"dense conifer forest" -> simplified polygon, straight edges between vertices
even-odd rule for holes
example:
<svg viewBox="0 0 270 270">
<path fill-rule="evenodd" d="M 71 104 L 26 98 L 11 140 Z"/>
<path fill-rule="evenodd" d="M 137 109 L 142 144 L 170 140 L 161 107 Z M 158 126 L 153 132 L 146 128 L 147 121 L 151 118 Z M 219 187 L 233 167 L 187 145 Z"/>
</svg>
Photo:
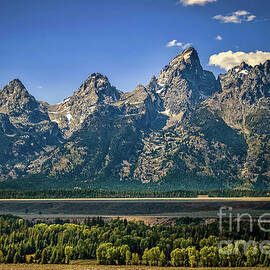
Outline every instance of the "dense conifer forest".
<svg viewBox="0 0 270 270">
<path fill-rule="evenodd" d="M 110 265 L 143 265 L 158 266 L 211 267 L 218 266 L 222 267 L 265 266 L 270 266 L 270 257 L 263 251 L 270 247 L 265 244 L 263 250 L 261 245 L 262 241 L 269 238 L 269 233 L 262 230 L 255 224 L 251 233 L 250 224 L 246 222 L 241 222 L 241 230 L 237 232 L 236 223 L 229 231 L 229 224 L 225 222 L 221 232 L 217 221 L 206 225 L 204 220 L 188 218 L 176 219 L 173 224 L 154 225 L 152 226 L 139 222 L 116 219 L 107 223 L 101 218 L 88 219 L 81 223 L 66 223 L 60 220 L 50 224 L 41 223 L 35 224 L 17 217 L 9 216 L 0 216 L 0 263 L 69 264 L 71 260 L 96 260 L 97 264 Z M 218 242 L 230 239 L 231 244 L 223 246 L 219 251 Z M 251 239 L 253 244 L 248 244 Z"/>
</svg>

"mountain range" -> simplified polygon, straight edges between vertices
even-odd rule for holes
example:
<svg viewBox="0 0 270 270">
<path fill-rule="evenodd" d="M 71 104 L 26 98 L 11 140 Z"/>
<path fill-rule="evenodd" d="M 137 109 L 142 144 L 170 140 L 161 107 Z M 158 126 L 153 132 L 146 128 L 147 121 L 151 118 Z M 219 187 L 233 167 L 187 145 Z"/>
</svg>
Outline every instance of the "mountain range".
<svg viewBox="0 0 270 270">
<path fill-rule="evenodd" d="M 30 189 L 35 185 L 39 188 L 82 188 L 99 187 L 103 188 L 130 185 L 135 185 L 143 188 L 150 184 L 168 188 L 189 189 L 234 188 L 270 188 L 270 60 L 253 67 L 244 63 L 215 78 L 214 74 L 202 68 L 197 51 L 192 47 L 181 53 L 162 69 L 158 77 L 153 76 L 147 86 L 139 85 L 131 92 L 122 92 L 111 85 L 107 77 L 98 73 L 91 74 L 72 96 L 55 105 L 36 100 L 26 89 L 20 80 L 16 79 L 12 81 L 0 91 L 0 180 L 3 187 L 13 183 L 19 183 L 23 188 Z"/>
</svg>

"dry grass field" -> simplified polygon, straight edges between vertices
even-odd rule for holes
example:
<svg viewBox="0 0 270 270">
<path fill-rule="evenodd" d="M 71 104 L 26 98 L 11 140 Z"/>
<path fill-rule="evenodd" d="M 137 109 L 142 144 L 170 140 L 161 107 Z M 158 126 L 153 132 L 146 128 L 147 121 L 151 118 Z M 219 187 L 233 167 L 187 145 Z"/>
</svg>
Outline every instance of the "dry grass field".
<svg viewBox="0 0 270 270">
<path fill-rule="evenodd" d="M 141 198 L 139 199 L 59 199 L 33 200 L 29 199 L 25 200 L 0 200 L 0 214 L 10 214 L 20 216 L 27 219 L 36 218 L 71 218 L 69 217 L 84 218 L 90 216 L 143 216 L 166 217 L 183 217 L 187 216 L 198 217 L 217 217 L 217 213 L 221 206 L 232 207 L 234 213 L 249 213 L 254 217 L 259 216 L 263 213 L 270 211 L 270 198 L 224 198 L 188 199 L 190 198 L 152 199 Z"/>
<path fill-rule="evenodd" d="M 103 266 L 78 264 L 66 265 L 42 265 L 24 264 L 20 264 L 14 265 L 10 264 L 6 264 L 4 265 L 0 265 L 0 270 L 164 270 L 189 269 L 187 268 L 183 268 L 165 267 L 156 267 L 136 266 Z M 235 270 L 253 270 L 266 269 L 270 269 L 270 268 L 252 268 L 248 267 L 244 268 L 240 268 L 196 268 L 197 269 L 202 270 L 206 269 L 217 270 L 223 270 L 221 269 L 228 270 L 232 269 Z M 191 269 L 189 270 L 195 269 L 193 268 L 188 268 Z"/>
</svg>

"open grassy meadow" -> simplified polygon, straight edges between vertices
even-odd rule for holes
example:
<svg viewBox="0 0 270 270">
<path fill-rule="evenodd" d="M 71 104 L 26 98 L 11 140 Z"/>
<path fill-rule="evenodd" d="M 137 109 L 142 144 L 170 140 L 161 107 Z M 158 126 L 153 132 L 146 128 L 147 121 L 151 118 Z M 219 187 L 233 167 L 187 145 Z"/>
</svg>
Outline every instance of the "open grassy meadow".
<svg viewBox="0 0 270 270">
<path fill-rule="evenodd" d="M 217 213 L 221 206 L 232 207 L 234 213 L 249 213 L 254 217 L 259 216 L 264 213 L 270 211 L 270 198 L 207 198 L 203 199 L 197 198 L 174 198 L 152 199 L 148 198 L 108 199 L 104 198 L 102 199 L 16 199 L 4 199 L 0 200 L 0 214 L 10 214 L 28 219 L 35 218 L 69 218 L 71 217 L 82 218 L 90 216 L 144 216 L 167 217 L 186 217 L 192 215 L 192 217 L 217 217 Z"/>
</svg>

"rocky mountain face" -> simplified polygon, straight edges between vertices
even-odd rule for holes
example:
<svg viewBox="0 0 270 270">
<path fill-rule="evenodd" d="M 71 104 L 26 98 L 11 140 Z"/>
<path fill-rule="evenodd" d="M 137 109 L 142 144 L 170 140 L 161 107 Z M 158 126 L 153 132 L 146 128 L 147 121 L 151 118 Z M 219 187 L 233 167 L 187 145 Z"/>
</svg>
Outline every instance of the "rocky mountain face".
<svg viewBox="0 0 270 270">
<path fill-rule="evenodd" d="M 110 104 L 119 100 L 122 93 L 119 91 L 109 83 L 108 78 L 98 73 L 94 73 L 82 84 L 78 90 L 74 92 L 73 96 L 56 105 L 51 106 L 47 104 L 48 112 L 50 119 L 54 122 L 56 122 L 63 132 L 65 137 L 69 137 L 75 131 L 79 130 L 82 126 L 82 124 L 87 117 L 96 110 L 98 106 L 103 105 Z"/>
<path fill-rule="evenodd" d="M 0 167 L 0 179 L 5 180 L 11 178 L 15 178 L 21 175 L 27 167 L 30 160 L 51 151 L 60 143 L 63 142 L 62 133 L 56 124 L 51 121 L 45 107 L 44 107 L 31 95 L 28 92 L 20 81 L 16 79 L 12 81 L 0 91 L 0 136 L 1 140 L 0 145 L 1 160 Z"/>
<path fill-rule="evenodd" d="M 226 74 L 218 77 L 223 89 L 222 93 L 216 94 L 210 99 L 206 103 L 215 113 L 219 113 L 229 127 L 239 132 L 243 135 L 248 146 L 245 162 L 239 171 L 239 178 L 243 178 L 250 179 L 254 182 L 261 181 L 268 181 L 270 176 L 270 136 L 270 61 L 266 61 L 265 63 L 252 67 L 244 63 L 239 66 L 232 69 Z"/>
<path fill-rule="evenodd" d="M 270 184 L 270 142 L 269 138 L 270 122 L 270 60 L 253 68 L 244 63 L 216 79 L 211 72 L 203 70 L 195 48 L 189 48 L 181 53 L 162 69 L 158 77 L 153 76 L 147 86 L 139 85 L 131 92 L 121 92 L 111 85 L 108 78 L 98 73 L 92 74 L 71 97 L 56 105 L 50 105 L 44 102 L 37 101 L 27 91 L 19 80 L 14 80 L 0 91 L 0 179 L 7 182 L 11 179 L 20 179 L 30 177 L 41 179 L 45 184 L 47 179 L 53 179 L 58 183 L 58 187 L 67 182 L 72 186 L 82 186 L 87 187 L 94 183 L 102 186 L 104 180 L 114 183 L 146 183 L 150 182 L 161 183 L 170 183 L 171 187 L 178 188 L 256 187 L 264 187 Z"/>
<path fill-rule="evenodd" d="M 202 66 L 201 66 L 197 51 L 193 48 L 189 48 L 176 57 L 166 66 L 162 70 L 156 82 L 157 91 L 164 101 L 164 105 L 169 114 L 173 115 L 182 112 L 196 104 L 210 97 L 216 92 L 220 90 L 220 87 L 214 76 L 211 72 L 203 70 Z"/>
</svg>

